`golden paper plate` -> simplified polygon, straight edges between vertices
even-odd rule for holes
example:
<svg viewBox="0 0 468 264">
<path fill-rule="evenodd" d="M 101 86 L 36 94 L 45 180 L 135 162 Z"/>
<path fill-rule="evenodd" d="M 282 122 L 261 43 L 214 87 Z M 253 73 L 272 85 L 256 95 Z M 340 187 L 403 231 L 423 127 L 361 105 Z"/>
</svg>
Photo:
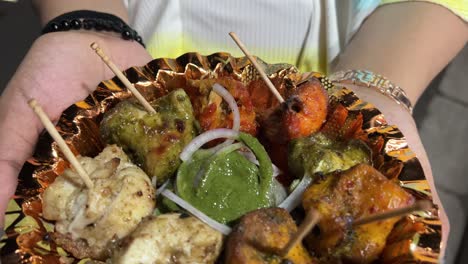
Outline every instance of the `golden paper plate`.
<svg viewBox="0 0 468 264">
<path fill-rule="evenodd" d="M 38 195 L 69 165 L 48 134 L 44 131 L 39 139 L 34 155 L 24 165 L 19 177 L 19 183 L 15 197 L 11 201 L 7 212 L 6 235 L 1 242 L 1 254 L 3 263 L 58 263 L 61 256 L 67 258 L 68 254 L 52 243 L 46 232 L 53 230 L 53 224 L 41 218 L 41 201 Z M 340 102 L 350 111 L 362 113 L 364 121 L 361 127 L 369 133 L 369 138 L 384 138 L 379 169 L 393 172 L 403 187 L 418 199 L 432 200 L 429 186 L 419 161 L 407 145 L 405 138 L 396 126 L 388 125 L 383 116 L 374 106 L 359 99 L 350 89 L 333 87 L 326 78 L 317 73 L 301 74 L 293 66 L 285 64 L 270 65 L 263 63 L 270 78 L 275 82 L 289 81 L 297 84 L 312 76 L 318 78 L 327 88 L 332 100 Z M 226 53 L 217 53 L 207 56 L 203 56 L 197 53 L 187 53 L 175 59 L 156 59 L 142 67 L 134 67 L 124 71 L 127 77 L 150 100 L 159 97 L 166 87 L 184 87 L 187 79 L 211 78 L 225 74 L 234 75 L 237 79 L 247 82 L 259 77 L 246 57 L 235 58 Z M 99 124 L 104 113 L 120 101 L 131 96 L 119 79 L 115 78 L 101 83 L 97 89 L 84 100 L 76 103 L 64 111 L 57 125 L 59 132 L 65 139 L 74 153 L 86 156 L 95 156 L 105 147 L 99 135 Z M 397 223 L 387 240 L 387 244 L 378 263 L 438 263 L 441 240 L 441 223 L 438 216 L 438 209 L 421 214 L 414 213 Z"/>
</svg>

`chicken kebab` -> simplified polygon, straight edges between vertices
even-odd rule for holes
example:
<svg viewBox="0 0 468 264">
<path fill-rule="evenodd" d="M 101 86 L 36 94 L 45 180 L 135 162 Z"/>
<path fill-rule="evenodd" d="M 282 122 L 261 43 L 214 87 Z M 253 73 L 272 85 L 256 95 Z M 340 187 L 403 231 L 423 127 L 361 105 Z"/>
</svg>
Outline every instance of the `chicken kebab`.
<svg viewBox="0 0 468 264">
<path fill-rule="evenodd" d="M 302 264 L 311 264 L 318 263 L 307 251 L 304 246 L 300 243 L 294 246 L 285 256 L 281 256 L 284 248 L 297 231 L 296 223 L 289 213 L 285 209 L 279 208 L 263 208 L 251 212 L 243 216 L 240 221 L 235 227 L 229 237 L 226 246 L 225 264 L 240 264 L 244 263 L 261 264 L 265 263 L 274 264 L 283 264 L 287 263 Z"/>
<path fill-rule="evenodd" d="M 222 234 L 193 217 L 182 217 L 171 215 L 152 216 L 155 208 L 155 186 L 157 179 L 166 180 L 177 168 L 178 156 L 186 143 L 190 141 L 195 133 L 191 104 L 184 90 L 176 90 L 154 101 L 152 106 L 158 110 L 155 114 L 147 114 L 141 106 L 132 100 L 123 101 L 105 115 L 100 131 L 109 144 L 96 158 L 82 157 L 78 158 L 93 183 L 90 188 L 84 184 L 73 168 L 68 169 L 53 182 L 42 194 L 43 217 L 48 220 L 55 221 L 55 231 L 51 233 L 52 240 L 78 259 L 89 258 L 98 261 L 103 261 L 111 257 L 113 263 L 129 263 L 129 258 L 140 263 L 134 256 L 141 254 L 141 249 L 138 242 L 158 248 L 156 260 L 166 263 L 185 258 L 201 263 L 212 263 L 218 256 L 222 242 Z M 193 241 L 191 250 L 177 253 L 178 247 L 189 240 Z M 159 236 L 173 228 L 171 236 L 172 244 Z M 144 263 L 154 255 L 147 255 L 144 259 Z M 146 244 L 149 239 L 154 244 Z M 148 238 L 148 232 L 154 236 Z M 130 154 L 130 159 L 123 150 Z M 121 147 L 111 143 L 118 143 Z M 119 241 L 126 237 L 126 241 Z M 176 230 L 180 235 L 175 235 Z M 131 160 L 140 166 L 135 165 Z"/>
<path fill-rule="evenodd" d="M 195 124 L 190 101 L 183 90 L 175 90 L 157 100 L 153 104 L 157 114 L 149 114 L 137 103 L 130 99 L 120 103 L 104 115 L 101 127 L 102 137 L 110 144 L 117 144 L 129 155 L 129 159 L 119 147 L 111 145 L 95 158 L 81 157 L 80 161 L 88 172 L 95 183 L 92 189 L 85 189 L 72 168 L 56 179 L 43 194 L 43 206 L 44 218 L 56 221 L 56 227 L 52 237 L 57 244 L 61 246 L 77 258 L 90 258 L 102 261 L 110 256 L 112 245 L 128 235 L 134 230 L 144 217 L 151 215 L 155 207 L 154 188 L 150 183 L 151 177 L 159 185 L 168 179 L 177 169 L 180 162 L 178 157 L 184 147 L 195 136 Z M 235 149 L 217 157 L 206 164 L 207 168 L 193 169 L 192 158 L 187 170 L 180 170 L 177 185 L 179 194 L 195 205 L 211 204 L 211 209 L 218 201 L 226 201 L 222 206 L 215 206 L 218 210 L 210 215 L 209 209 L 204 212 L 223 223 L 233 221 L 249 211 L 264 207 L 273 206 L 280 202 L 272 197 L 273 190 L 272 165 L 266 152 L 256 139 L 246 134 L 240 134 L 238 138 L 244 144 L 239 146 L 252 151 L 259 165 L 255 164 Z M 199 191 L 204 189 L 205 197 L 197 204 L 198 192 L 193 194 L 193 179 L 185 180 L 188 187 L 184 188 L 184 174 L 201 169 L 216 172 L 202 175 Z M 208 176 L 230 169 L 235 180 L 219 182 L 220 177 Z M 217 118 L 218 126 L 224 126 L 230 115 L 223 111 Z M 243 106 L 249 106 L 248 97 L 238 96 Z M 241 119 L 241 130 L 246 124 L 255 124 L 248 118 Z M 220 239 L 209 243 L 220 248 Z M 132 251 L 121 244 L 118 248 L 122 251 Z M 145 171 L 150 177 L 131 163 L 130 159 Z M 252 125 L 247 125 L 247 130 L 253 134 Z M 250 173 L 251 180 L 245 180 L 246 173 Z M 230 188 L 235 181 L 239 188 Z M 224 83 L 229 84 L 230 79 L 224 79 Z M 131 213 L 134 208 L 138 208 L 137 212 Z M 206 84 L 199 84 L 202 90 Z M 229 195 L 220 198 L 224 192 Z M 219 232 L 214 232 L 215 237 L 219 236 Z M 229 89 L 236 91 L 231 84 Z M 241 111 L 243 117 L 247 111 Z M 255 188 L 255 182 L 261 183 Z M 141 224 L 148 227 L 153 224 Z M 115 253 L 116 256 L 127 255 Z M 214 94 L 207 97 L 215 98 Z M 192 177 L 199 176 L 193 173 Z M 139 226 L 138 230 L 145 229 Z"/>
<path fill-rule="evenodd" d="M 309 81 L 308 86 L 299 87 L 283 104 L 278 105 L 262 120 L 263 124 L 277 124 L 265 127 L 272 128 L 265 134 L 268 142 L 276 142 L 281 152 L 282 142 L 288 145 L 288 170 L 297 177 L 311 177 L 313 182 L 302 195 L 302 202 L 305 210 L 316 209 L 322 217 L 315 231 L 308 236 L 305 243 L 311 254 L 317 257 L 316 263 L 371 263 L 377 259 L 385 246 L 386 240 L 394 226 L 403 216 L 398 216 L 355 227 L 351 224 L 358 219 L 401 208 L 406 208 L 415 203 L 415 198 L 396 182 L 389 179 L 372 166 L 373 151 L 379 152 L 378 146 L 369 140 L 362 128 L 362 115 L 348 112 L 339 104 L 330 105 L 329 113 L 336 115 L 326 120 L 320 116 L 321 110 L 326 111 L 329 102 L 320 100 L 324 90 L 314 87 L 322 87 L 315 81 Z M 238 261 L 232 263 L 278 263 L 278 249 L 274 250 L 265 245 L 270 241 L 258 234 L 258 229 L 270 230 L 269 223 L 247 213 L 242 219 L 231 236 L 227 248 L 233 258 L 237 255 Z M 249 234 L 244 230 L 251 230 L 245 226 L 245 222 L 257 227 Z M 313 106 L 308 113 L 308 103 Z M 240 236 L 239 230 L 248 235 Z M 302 263 L 300 259 L 291 263 Z"/>
<path fill-rule="evenodd" d="M 307 188 L 303 195 L 302 205 L 307 212 L 312 209 L 320 215 L 317 226 L 305 238 L 305 248 L 300 242 L 284 254 L 285 246 L 297 230 L 295 222 L 286 209 L 278 208 L 262 208 L 244 215 L 229 236 L 226 246 L 225 263 L 374 263 L 379 257 L 385 246 L 387 238 L 395 225 L 403 216 L 395 214 L 391 217 L 384 217 L 371 220 L 371 216 L 375 216 L 385 212 L 395 211 L 400 208 L 407 208 L 415 202 L 415 198 L 395 183 L 388 179 L 370 165 L 360 164 L 342 172 L 338 172 L 319 177 Z M 366 223 L 361 225 L 353 223 Z"/>
<path fill-rule="evenodd" d="M 48 187 L 43 194 L 43 214 L 46 219 L 56 221 L 56 231 L 53 235 L 54 240 L 77 258 L 90 257 L 94 259 L 105 259 L 108 255 L 109 242 L 126 237 L 141 221 L 145 217 L 153 213 L 155 206 L 155 189 L 146 173 L 137 166 L 133 164 L 121 148 L 110 144 L 103 152 L 94 158 L 80 157 L 80 162 L 90 176 L 94 183 L 93 189 L 87 189 L 73 169 L 67 170 Z M 183 91 L 176 91 L 158 100 L 154 105 L 161 112 L 149 116 L 132 100 L 125 101 L 109 112 L 102 128 L 104 137 L 109 133 L 113 136 L 119 136 L 117 143 L 130 153 L 133 161 L 156 177 L 163 179 L 169 175 L 171 170 L 175 170 L 172 160 L 176 161 L 185 141 L 190 141 L 194 134 L 192 110 L 189 100 Z M 114 123 L 116 112 L 120 114 L 118 123 Z M 134 148 L 127 148 L 130 144 Z"/>
<path fill-rule="evenodd" d="M 289 84 L 279 91 L 287 99 L 281 104 L 252 96 L 265 88 L 257 82 L 245 84 L 231 76 L 221 76 L 214 79 L 186 80 L 184 89 L 165 89 L 166 93 L 151 104 L 157 113 L 148 113 L 133 99 L 122 101 L 104 115 L 101 125 L 101 134 L 108 147 L 95 158 L 82 158 L 82 163 L 95 183 L 93 189 L 85 189 L 70 169 L 58 177 L 43 194 L 44 219 L 56 221 L 53 240 L 77 258 L 107 259 L 112 263 L 215 263 L 224 247 L 226 263 L 318 263 L 326 259 L 370 262 L 376 258 L 385 244 L 385 239 L 398 219 L 378 224 L 372 229 L 353 229 L 344 224 L 369 214 L 409 205 L 415 200 L 400 187 L 371 169 L 372 147 L 360 138 L 338 138 L 326 128 L 330 113 L 328 94 L 317 78 L 311 78 L 299 85 Z M 300 242 L 285 257 L 279 253 L 297 229 L 293 219 L 288 212 L 298 205 L 290 200 L 303 199 L 303 207 L 315 209 L 325 216 L 319 224 L 320 234 L 312 233 L 306 240 L 309 253 Z M 162 214 L 155 212 L 155 186 L 160 186 L 158 192 L 178 206 Z M 303 193 L 298 186 L 286 199 L 286 190 L 293 181 L 308 189 Z M 290 176 L 280 184 L 273 163 L 279 165 L 282 173 Z M 389 198 L 378 205 L 371 206 L 372 201 L 379 199 L 379 194 Z M 382 227 L 384 231 L 377 239 L 370 236 Z M 354 192 L 370 191 L 365 195 L 353 197 Z M 373 248 L 360 255 L 362 248 L 368 246 Z M 223 234 L 229 237 L 223 248 Z"/>
<path fill-rule="evenodd" d="M 155 190 L 146 174 L 129 160 L 126 154 L 117 145 L 109 145 L 96 158 L 79 157 L 80 163 L 88 173 L 94 184 L 92 189 L 87 188 L 74 169 L 67 169 L 42 193 L 43 215 L 45 219 L 55 221 L 55 230 L 52 234 L 52 239 L 75 257 L 79 259 L 88 258 L 99 260 L 106 260 L 109 256 L 109 250 L 113 242 L 126 236 L 135 229 L 142 219 L 151 214 L 155 207 Z"/>
<path fill-rule="evenodd" d="M 87 189 L 78 179 L 73 169 L 69 169 L 55 180 L 43 194 L 43 212 L 46 219 L 56 221 L 55 230 L 51 235 L 54 241 L 77 258 L 91 258 L 95 260 L 106 260 L 113 251 L 113 259 L 117 262 L 126 263 L 130 256 L 135 254 L 132 241 L 139 241 L 138 237 L 146 237 L 145 232 L 155 232 L 154 226 L 164 226 L 164 216 L 142 220 L 153 213 L 155 206 L 155 191 L 150 179 L 159 185 L 167 180 L 177 169 L 180 162 L 178 157 L 183 148 L 194 136 L 196 132 L 191 103 L 186 93 L 182 90 L 175 90 L 155 101 L 152 105 L 156 110 L 155 114 L 148 113 L 132 99 L 121 102 L 104 116 L 101 126 L 102 136 L 108 144 L 118 144 L 130 156 L 129 160 L 121 148 L 111 145 L 95 158 L 80 157 L 80 161 L 94 183 L 93 189 Z M 213 239 L 204 244 L 210 249 L 221 248 L 221 234 L 192 217 L 182 221 L 176 221 L 177 217 L 168 216 L 174 230 L 178 230 L 181 235 L 173 237 L 172 251 L 167 253 L 169 259 L 180 258 L 175 256 L 176 248 L 187 241 L 187 237 L 194 237 L 195 241 L 203 234 Z M 263 151 L 261 161 L 266 160 L 266 165 L 261 166 L 262 188 L 265 195 L 258 204 L 247 202 L 252 210 L 256 208 L 270 205 L 268 196 L 272 176 L 271 165 L 268 161 L 267 154 Z M 253 177 L 260 176 L 257 166 L 238 154 L 235 161 L 244 161 Z M 203 245 L 192 245 L 195 251 L 186 253 L 186 258 L 197 258 L 196 247 L 203 253 Z M 211 257 L 198 254 L 205 263 L 214 262 L 219 253 L 214 252 Z M 114 247 L 120 240 L 135 230 L 128 239 Z M 149 177 L 139 168 L 131 163 L 130 159 L 145 171 Z M 236 213 L 239 217 L 247 209 L 243 209 Z M 155 245 L 168 248 L 170 243 Z M 256 140 L 251 138 L 245 141 L 255 144 Z M 193 229 L 198 224 L 206 229 L 203 233 L 203 228 Z M 163 255 L 158 254 L 158 259 L 164 259 Z M 259 189 L 251 188 L 255 193 Z M 155 239 L 161 239 L 155 234 Z M 207 240 L 202 236 L 201 241 Z M 135 208 L 139 210 L 132 213 Z"/>
<path fill-rule="evenodd" d="M 345 171 L 328 175 L 324 177 L 317 177 L 304 193 L 302 202 L 305 209 L 315 208 L 321 215 L 321 219 L 316 228 L 306 239 L 306 244 L 323 263 L 371 263 L 377 259 L 385 246 L 387 238 L 396 222 L 400 220 L 401 216 L 374 222 L 359 226 L 353 226 L 353 222 L 368 216 L 391 210 L 410 206 L 415 202 L 415 198 L 396 183 L 388 179 L 372 166 L 365 164 L 359 164 Z"/>
</svg>

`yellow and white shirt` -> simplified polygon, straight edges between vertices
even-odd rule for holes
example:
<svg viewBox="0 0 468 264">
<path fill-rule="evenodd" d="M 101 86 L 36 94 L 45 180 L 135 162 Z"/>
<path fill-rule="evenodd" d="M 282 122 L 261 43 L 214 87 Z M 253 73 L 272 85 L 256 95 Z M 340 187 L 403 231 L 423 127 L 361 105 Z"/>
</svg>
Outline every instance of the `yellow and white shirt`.
<svg viewBox="0 0 468 264">
<path fill-rule="evenodd" d="M 326 73 L 328 65 L 336 57 L 359 27 L 365 18 L 380 5 L 409 0 L 229 0 L 133 0 L 125 0 L 130 14 L 130 23 L 142 36 L 151 55 L 156 58 L 161 57 L 175 58 L 187 52 L 195 51 L 205 55 L 221 51 L 228 52 L 235 56 L 244 56 L 227 33 L 235 31 L 251 52 L 269 63 L 288 63 L 298 66 L 303 72 L 312 70 Z M 446 7 L 466 21 L 468 17 L 468 0 L 426 0 Z"/>
</svg>

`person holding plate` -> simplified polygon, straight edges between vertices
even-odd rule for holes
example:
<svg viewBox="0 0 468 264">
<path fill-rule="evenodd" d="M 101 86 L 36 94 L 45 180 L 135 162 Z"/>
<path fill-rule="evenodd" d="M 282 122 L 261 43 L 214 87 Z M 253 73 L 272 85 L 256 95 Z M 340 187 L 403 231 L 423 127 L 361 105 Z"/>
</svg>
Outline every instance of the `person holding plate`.
<svg viewBox="0 0 468 264">
<path fill-rule="evenodd" d="M 97 41 L 121 69 L 144 64 L 157 57 L 176 57 L 186 52 L 195 51 L 205 54 L 226 50 L 235 56 L 242 55 L 227 33 L 234 30 L 244 40 L 252 53 L 270 63 L 283 62 L 295 65 L 302 71 L 319 71 L 330 75 L 331 79 L 341 83 L 357 83 L 349 86 L 361 98 L 372 103 L 383 113 L 390 124 L 396 124 L 406 136 L 408 143 L 420 160 L 434 196 L 434 201 L 440 206 L 444 225 L 442 245 L 446 245 L 449 229 L 449 225 L 436 191 L 429 162 L 411 114 L 412 107 L 430 82 L 465 45 L 468 39 L 468 6 L 460 1 L 439 0 L 415 1 L 388 0 L 380 1 L 257 1 L 246 0 L 236 1 L 114 1 L 110 0 L 96 1 L 86 1 L 34 0 L 45 33 L 36 40 L 0 98 L 0 167 L 2 184 L 0 188 L 0 226 L 4 226 L 4 213 L 16 187 L 18 174 L 23 164 L 31 155 L 39 134 L 43 128 L 26 103 L 34 97 L 43 103 L 48 114 L 55 122 L 66 107 L 86 97 L 103 80 L 111 78 L 112 74 L 88 46 Z M 371 83 L 374 89 L 367 88 Z"/>
</svg>

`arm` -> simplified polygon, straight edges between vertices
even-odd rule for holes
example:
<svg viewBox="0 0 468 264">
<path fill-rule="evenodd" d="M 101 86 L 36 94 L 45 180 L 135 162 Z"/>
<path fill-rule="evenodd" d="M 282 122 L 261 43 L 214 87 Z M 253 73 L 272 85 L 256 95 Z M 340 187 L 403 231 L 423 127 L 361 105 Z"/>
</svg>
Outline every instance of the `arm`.
<svg viewBox="0 0 468 264">
<path fill-rule="evenodd" d="M 367 19 L 341 55 L 334 70 L 361 69 L 367 69 L 387 77 L 405 90 L 414 105 L 419 97 L 430 82 L 456 55 L 464 46 L 468 39 L 468 24 L 445 8 L 434 4 L 418 2 L 382 5 Z"/>
<path fill-rule="evenodd" d="M 390 80 L 404 89 L 414 105 L 419 97 L 430 82 L 452 59 L 464 46 L 468 39 L 468 27 L 466 23 L 448 10 L 440 6 L 428 3 L 416 2 L 385 5 L 377 9 L 364 23 L 337 61 L 334 71 L 352 69 L 366 69 L 385 76 Z M 350 86 L 362 99 L 375 104 L 383 113 L 390 124 L 396 124 L 407 138 L 409 145 L 417 155 L 420 160 L 434 195 L 434 201 L 441 206 L 440 200 L 436 192 L 431 168 L 412 116 L 402 107 L 398 105 L 391 99 L 374 90 L 356 86 Z M 449 229 L 448 220 L 442 208 L 441 218 L 444 224 L 443 235 L 443 245 L 446 245 Z"/>
</svg>

